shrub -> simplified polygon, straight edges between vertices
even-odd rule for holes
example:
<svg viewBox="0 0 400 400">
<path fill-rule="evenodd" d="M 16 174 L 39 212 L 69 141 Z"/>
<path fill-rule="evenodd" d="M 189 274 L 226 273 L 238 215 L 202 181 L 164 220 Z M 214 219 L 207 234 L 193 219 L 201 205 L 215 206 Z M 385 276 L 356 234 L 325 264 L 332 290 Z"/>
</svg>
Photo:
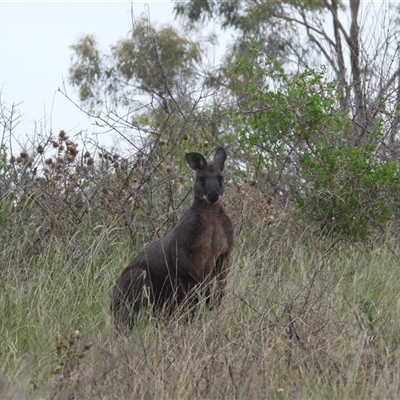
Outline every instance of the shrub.
<svg viewBox="0 0 400 400">
<path fill-rule="evenodd" d="M 338 84 L 326 78 L 324 68 L 319 71 L 307 69 L 296 75 L 286 73 L 278 62 L 272 59 L 262 59 L 255 50 L 255 59 L 238 61 L 234 73 L 246 76 L 247 92 L 233 118 L 238 127 L 236 151 L 245 169 L 257 179 L 262 190 L 285 202 L 294 202 L 305 222 L 319 227 L 325 233 L 334 234 L 345 240 L 366 240 L 376 228 L 384 229 L 386 223 L 397 213 L 400 184 L 398 176 L 400 167 L 397 162 L 383 160 L 378 157 L 384 130 L 382 122 L 378 120 L 371 131 L 364 137 L 360 137 L 356 126 L 340 107 Z"/>
</svg>

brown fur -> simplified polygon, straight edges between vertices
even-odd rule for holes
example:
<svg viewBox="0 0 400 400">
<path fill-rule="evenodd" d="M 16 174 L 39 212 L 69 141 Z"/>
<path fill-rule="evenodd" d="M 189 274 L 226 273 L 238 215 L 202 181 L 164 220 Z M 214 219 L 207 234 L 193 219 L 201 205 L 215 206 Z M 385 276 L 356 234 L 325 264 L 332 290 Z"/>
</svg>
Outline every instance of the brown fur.
<svg viewBox="0 0 400 400">
<path fill-rule="evenodd" d="M 173 229 L 161 239 L 154 242 L 136 256 L 124 270 L 117 281 L 112 294 L 111 311 L 116 325 L 134 326 L 135 316 L 146 300 L 150 302 L 157 311 L 164 308 L 170 313 L 183 302 L 193 305 L 198 303 L 199 288 L 203 287 L 208 295 L 213 277 L 217 279 L 217 303 L 222 297 L 229 266 L 229 257 L 233 244 L 233 229 L 231 221 L 225 211 L 223 204 L 219 201 L 224 189 L 223 177 L 222 173 L 227 153 L 220 147 L 215 154 L 213 163 L 209 165 L 200 153 L 190 153 L 186 155 L 187 162 L 196 172 L 194 191 L 195 197 L 192 206 L 185 211 Z"/>
</svg>

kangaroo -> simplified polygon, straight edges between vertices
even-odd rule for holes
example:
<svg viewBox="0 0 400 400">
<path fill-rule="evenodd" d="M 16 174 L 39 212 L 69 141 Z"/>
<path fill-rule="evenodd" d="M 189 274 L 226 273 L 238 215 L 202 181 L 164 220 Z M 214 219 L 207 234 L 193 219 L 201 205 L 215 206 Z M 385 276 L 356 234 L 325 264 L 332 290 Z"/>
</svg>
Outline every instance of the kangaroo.
<svg viewBox="0 0 400 400">
<path fill-rule="evenodd" d="M 230 263 L 229 259 L 233 244 L 233 226 L 220 200 L 224 190 L 223 170 L 227 154 L 223 148 L 217 148 L 213 161 L 210 165 L 200 153 L 188 153 L 185 157 L 190 167 L 196 172 L 194 186 L 194 200 L 192 206 L 186 210 L 172 230 L 162 238 L 154 242 L 136 256 L 123 271 L 117 281 L 113 290 L 110 310 L 116 326 L 127 326 L 131 329 L 135 324 L 135 317 L 147 300 L 153 305 L 154 310 L 166 310 L 169 315 L 185 301 L 192 307 L 199 302 L 199 289 L 204 288 L 209 303 L 211 282 L 216 278 L 216 301 L 218 305 L 223 295 Z"/>
</svg>

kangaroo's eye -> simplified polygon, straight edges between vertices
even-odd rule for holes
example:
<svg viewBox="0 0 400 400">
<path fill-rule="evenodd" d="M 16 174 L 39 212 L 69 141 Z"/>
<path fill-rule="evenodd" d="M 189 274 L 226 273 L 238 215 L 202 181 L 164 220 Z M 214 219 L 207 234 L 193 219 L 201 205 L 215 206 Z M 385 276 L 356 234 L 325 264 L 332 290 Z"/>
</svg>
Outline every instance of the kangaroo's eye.
<svg viewBox="0 0 400 400">
<path fill-rule="evenodd" d="M 223 181 L 223 176 L 219 175 L 218 174 L 217 178 L 220 183 L 224 182 Z"/>
<path fill-rule="evenodd" d="M 204 176 L 200 176 L 199 178 L 200 182 L 204 182 L 203 183 L 206 181 L 206 177 Z"/>
</svg>

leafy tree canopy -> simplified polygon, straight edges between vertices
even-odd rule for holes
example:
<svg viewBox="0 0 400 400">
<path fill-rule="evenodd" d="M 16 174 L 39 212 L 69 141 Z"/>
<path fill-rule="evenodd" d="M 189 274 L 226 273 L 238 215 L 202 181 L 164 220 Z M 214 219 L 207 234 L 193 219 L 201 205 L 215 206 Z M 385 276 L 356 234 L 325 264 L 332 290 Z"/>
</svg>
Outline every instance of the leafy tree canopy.
<svg viewBox="0 0 400 400">
<path fill-rule="evenodd" d="M 198 44 L 181 35 L 171 26 L 164 26 L 159 29 L 143 21 L 134 25 L 129 38 L 120 41 L 115 45 L 111 47 L 109 54 L 101 55 L 95 38 L 89 35 L 82 38 L 78 43 L 71 46 L 74 52 L 70 69 L 70 81 L 72 85 L 78 87 L 81 101 L 92 109 L 102 105 L 106 102 L 111 102 L 113 106 L 121 105 L 130 106 L 134 95 L 145 93 L 149 94 L 161 102 L 179 90 L 179 83 L 183 81 L 187 82 L 196 78 L 196 66 L 202 60 Z"/>
<path fill-rule="evenodd" d="M 364 3 L 358 0 L 347 3 L 337 0 L 292 0 L 282 1 L 256 0 L 243 0 L 223 2 L 211 0 L 193 0 L 185 2 L 175 1 L 175 12 L 177 16 L 190 23 L 211 21 L 220 22 L 223 28 L 233 28 L 237 34 L 237 39 L 227 54 L 226 60 L 230 62 L 248 54 L 254 40 L 261 44 L 261 50 L 264 55 L 280 59 L 291 73 L 301 73 L 304 68 L 319 67 L 322 63 L 328 67 L 328 72 L 334 75 L 339 84 L 341 106 L 349 113 L 359 127 L 357 135 L 363 137 L 372 130 L 379 118 L 382 111 L 381 104 L 386 104 L 387 111 L 397 112 L 392 105 L 400 101 L 400 92 L 397 88 L 400 70 L 399 51 L 400 30 L 398 9 L 396 5 Z"/>
</svg>

